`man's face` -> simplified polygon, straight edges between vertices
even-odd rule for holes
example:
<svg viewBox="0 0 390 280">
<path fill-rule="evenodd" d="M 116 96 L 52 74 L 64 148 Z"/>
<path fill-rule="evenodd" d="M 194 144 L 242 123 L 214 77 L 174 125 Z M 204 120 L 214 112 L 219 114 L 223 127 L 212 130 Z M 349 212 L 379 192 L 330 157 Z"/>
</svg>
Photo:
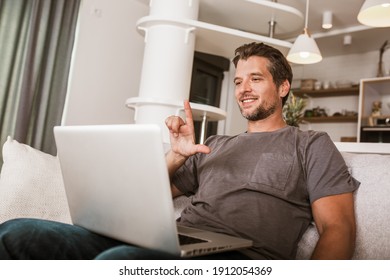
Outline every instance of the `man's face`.
<svg viewBox="0 0 390 280">
<path fill-rule="evenodd" d="M 263 120 L 273 114 L 281 104 L 281 100 L 277 89 L 273 81 L 273 77 L 268 70 L 267 66 L 269 62 L 268 59 L 257 56 L 252 56 L 245 60 L 239 60 L 236 68 L 236 72 L 234 80 L 235 86 L 235 96 L 242 115 L 247 119 L 251 121 Z"/>
</svg>

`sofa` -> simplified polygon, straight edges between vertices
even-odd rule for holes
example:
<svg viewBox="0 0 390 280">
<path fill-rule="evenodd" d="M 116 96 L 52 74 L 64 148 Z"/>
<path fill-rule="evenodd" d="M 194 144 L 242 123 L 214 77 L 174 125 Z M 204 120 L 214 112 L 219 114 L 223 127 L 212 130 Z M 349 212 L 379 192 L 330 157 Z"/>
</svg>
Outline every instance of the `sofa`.
<svg viewBox="0 0 390 280">
<path fill-rule="evenodd" d="M 47 219 L 71 224 L 70 216 L 63 184 L 58 158 L 42 152 L 8 137 L 3 146 L 3 163 L 0 175 L 0 223 L 13 218 L 26 217 Z M 357 235 L 356 246 L 353 259 L 375 260 L 380 259 L 390 259 L 390 144 L 370 145 L 368 150 L 356 150 L 354 146 L 336 143 L 340 150 L 352 175 L 361 182 L 361 187 L 354 193 L 357 225 Z M 318 239 L 318 233 L 313 222 L 300 241 L 296 258 L 302 260 L 309 259 Z M 189 198 L 183 196 L 174 200 L 175 214 L 177 218 L 181 211 L 189 202 Z"/>
</svg>

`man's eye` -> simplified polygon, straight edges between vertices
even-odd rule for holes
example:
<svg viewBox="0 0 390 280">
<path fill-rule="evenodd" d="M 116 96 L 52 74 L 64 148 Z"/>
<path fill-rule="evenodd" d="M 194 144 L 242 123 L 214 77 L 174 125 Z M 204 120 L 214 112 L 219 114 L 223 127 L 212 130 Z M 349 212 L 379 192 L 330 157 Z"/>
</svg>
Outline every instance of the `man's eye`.
<svg viewBox="0 0 390 280">
<path fill-rule="evenodd" d="M 235 86 L 237 86 L 241 84 L 241 81 L 235 81 Z"/>
</svg>

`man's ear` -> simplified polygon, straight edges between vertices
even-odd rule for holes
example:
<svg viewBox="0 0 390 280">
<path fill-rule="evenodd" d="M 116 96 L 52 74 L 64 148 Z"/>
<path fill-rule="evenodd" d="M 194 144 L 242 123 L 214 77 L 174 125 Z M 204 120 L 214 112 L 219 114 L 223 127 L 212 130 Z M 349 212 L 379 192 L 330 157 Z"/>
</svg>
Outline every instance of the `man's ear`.
<svg viewBox="0 0 390 280">
<path fill-rule="evenodd" d="M 290 84 L 288 80 L 286 80 L 280 85 L 279 90 L 279 94 L 282 99 L 284 97 L 289 93 L 291 85 Z"/>
</svg>

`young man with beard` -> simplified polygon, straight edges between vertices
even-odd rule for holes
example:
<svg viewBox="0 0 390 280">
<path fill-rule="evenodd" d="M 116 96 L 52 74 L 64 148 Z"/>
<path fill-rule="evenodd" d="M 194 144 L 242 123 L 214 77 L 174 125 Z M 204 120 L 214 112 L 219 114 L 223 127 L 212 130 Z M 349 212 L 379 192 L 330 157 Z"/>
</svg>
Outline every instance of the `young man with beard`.
<svg viewBox="0 0 390 280">
<path fill-rule="evenodd" d="M 298 243 L 313 217 L 320 235 L 320 238 L 312 256 L 317 259 L 347 259 L 353 256 L 355 237 L 355 225 L 353 192 L 360 185 L 349 173 L 342 157 L 329 137 L 326 133 L 310 131 L 303 132 L 297 128 L 286 125 L 282 113 L 282 108 L 288 97 L 292 79 L 291 67 L 279 51 L 264 44 L 253 43 L 238 47 L 233 61 L 236 67 L 234 82 L 236 100 L 243 116 L 248 120 L 247 131 L 236 136 L 212 136 L 202 145 L 194 145 L 191 110 L 188 103 L 185 104 L 186 114 L 186 122 L 177 117 L 167 118 L 167 125 L 171 132 L 172 151 L 167 156 L 169 171 L 172 176 L 173 194 L 194 194 L 191 206 L 182 212 L 180 223 L 188 226 L 201 225 L 207 229 L 244 237 L 254 241 L 254 246 L 249 250 L 242 251 L 245 255 L 258 259 L 264 258 L 275 259 L 294 259 Z"/>
<path fill-rule="evenodd" d="M 182 212 L 179 224 L 220 232 L 253 240 L 253 248 L 206 256 L 205 259 L 294 259 L 299 240 L 314 218 L 320 237 L 312 257 L 316 259 L 347 259 L 352 257 L 355 240 L 355 224 L 353 194 L 360 184 L 350 175 L 341 155 L 327 134 L 322 132 L 304 131 L 286 125 L 282 113 L 282 108 L 288 97 L 292 79 L 291 68 L 281 52 L 274 48 L 261 43 L 250 43 L 238 48 L 233 61 L 236 67 L 235 82 L 235 96 L 242 114 L 248 121 L 246 132 L 233 136 L 212 136 L 202 145 L 195 143 L 191 109 L 188 100 L 184 104 L 186 119 L 175 116 L 168 117 L 166 123 L 171 135 L 171 151 L 166 155 L 173 196 L 184 194 L 192 196 L 191 204 Z M 0 226 L 0 258 L 45 259 L 57 258 L 80 259 L 156 259 L 173 257 L 163 253 L 132 246 L 98 235 L 78 227 L 45 221 L 23 219 L 7 222 Z"/>
</svg>

